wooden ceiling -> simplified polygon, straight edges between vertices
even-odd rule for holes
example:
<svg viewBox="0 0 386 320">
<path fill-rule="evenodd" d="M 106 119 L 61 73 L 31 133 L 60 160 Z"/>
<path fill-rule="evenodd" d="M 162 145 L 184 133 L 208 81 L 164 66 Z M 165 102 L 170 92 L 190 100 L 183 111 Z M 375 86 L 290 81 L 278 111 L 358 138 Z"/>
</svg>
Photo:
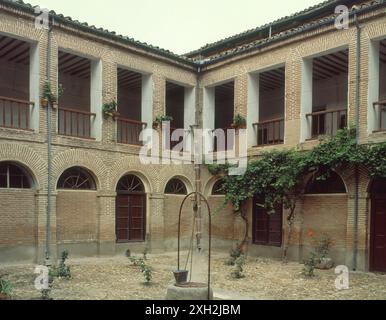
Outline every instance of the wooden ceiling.
<svg viewBox="0 0 386 320">
<path fill-rule="evenodd" d="M 259 74 L 259 81 L 260 89 L 263 91 L 269 91 L 274 90 L 285 87 L 285 69 L 284 67 L 276 69 L 265 72 Z"/>
<path fill-rule="evenodd" d="M 386 64 L 386 40 L 384 40 L 380 42 L 380 60 L 381 62 Z"/>
<path fill-rule="evenodd" d="M 91 79 L 91 62 L 89 59 L 85 58 L 65 52 L 59 51 L 59 73 L 62 73 L 84 79 Z"/>
<path fill-rule="evenodd" d="M 215 87 L 216 95 L 222 95 L 227 96 L 234 95 L 234 81 L 232 81 Z"/>
<path fill-rule="evenodd" d="M 120 68 L 118 68 L 118 86 L 121 88 L 134 89 L 138 89 L 142 88 L 142 74 L 124 69 Z"/>
<path fill-rule="evenodd" d="M 318 80 L 327 79 L 338 75 L 343 73 L 348 74 L 348 50 L 343 50 L 345 51 L 341 51 L 323 56 L 313 59 L 313 76 L 314 80 Z"/>
<path fill-rule="evenodd" d="M 167 80 L 166 85 L 166 90 L 169 91 L 180 89 L 180 90 L 184 89 L 184 87 L 179 85 L 172 82 L 168 82 Z"/>
<path fill-rule="evenodd" d="M 27 42 L 12 38 L 4 36 L 0 36 L 0 60 L 4 60 L 9 62 L 20 63 L 24 65 L 29 65 L 30 61 L 30 46 Z"/>
</svg>

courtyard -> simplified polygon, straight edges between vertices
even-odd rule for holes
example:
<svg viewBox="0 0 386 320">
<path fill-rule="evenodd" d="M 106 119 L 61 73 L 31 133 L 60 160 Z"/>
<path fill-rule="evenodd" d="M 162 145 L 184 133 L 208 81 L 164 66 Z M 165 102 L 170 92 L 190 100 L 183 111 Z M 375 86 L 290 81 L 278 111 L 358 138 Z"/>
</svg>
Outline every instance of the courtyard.
<svg viewBox="0 0 386 320">
<path fill-rule="evenodd" d="M 335 284 L 336 276 L 333 269 L 326 271 L 317 270 L 314 278 L 308 279 L 302 275 L 303 266 L 299 263 L 291 262 L 285 265 L 280 261 L 261 258 L 248 257 L 244 272 L 245 278 L 241 279 L 234 279 L 231 274 L 235 267 L 225 265 L 229 256 L 224 253 L 215 253 L 212 260 L 212 284 L 216 300 L 367 300 L 386 300 L 386 275 L 357 272 L 350 273 L 350 290 L 336 291 Z M 126 257 L 69 259 L 67 264 L 71 269 L 71 280 L 55 279 L 50 297 L 55 300 L 165 300 L 167 286 L 173 283 L 173 271 L 177 263 L 176 253 L 156 255 L 148 255 L 147 265 L 153 269 L 153 278 L 150 284 L 145 284 L 143 276 L 139 270 Z M 35 265 L 21 265 L 0 267 L 0 274 L 13 284 L 12 300 L 33 300 L 41 298 L 41 293 L 34 288 L 34 281 L 36 277 L 34 273 Z"/>
</svg>

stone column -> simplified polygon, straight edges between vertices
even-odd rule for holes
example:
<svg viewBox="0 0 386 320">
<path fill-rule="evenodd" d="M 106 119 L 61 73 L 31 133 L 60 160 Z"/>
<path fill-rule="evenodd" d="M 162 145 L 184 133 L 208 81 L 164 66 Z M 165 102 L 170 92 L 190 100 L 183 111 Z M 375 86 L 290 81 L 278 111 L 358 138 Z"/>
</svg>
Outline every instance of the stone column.
<svg viewBox="0 0 386 320">
<path fill-rule="evenodd" d="M 115 209 L 116 193 L 107 191 L 100 191 L 97 196 L 98 198 L 98 255 L 114 255 L 115 253 L 116 240 L 115 221 Z"/>
</svg>

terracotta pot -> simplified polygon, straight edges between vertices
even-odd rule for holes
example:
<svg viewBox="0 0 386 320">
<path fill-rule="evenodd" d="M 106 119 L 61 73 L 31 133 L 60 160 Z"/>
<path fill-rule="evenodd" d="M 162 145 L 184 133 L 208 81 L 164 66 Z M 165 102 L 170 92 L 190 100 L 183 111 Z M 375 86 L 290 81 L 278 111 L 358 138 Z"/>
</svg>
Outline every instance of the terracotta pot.
<svg viewBox="0 0 386 320">
<path fill-rule="evenodd" d="M 42 98 L 40 102 L 41 106 L 46 108 L 47 106 L 48 108 L 48 99 L 44 98 Z"/>
</svg>

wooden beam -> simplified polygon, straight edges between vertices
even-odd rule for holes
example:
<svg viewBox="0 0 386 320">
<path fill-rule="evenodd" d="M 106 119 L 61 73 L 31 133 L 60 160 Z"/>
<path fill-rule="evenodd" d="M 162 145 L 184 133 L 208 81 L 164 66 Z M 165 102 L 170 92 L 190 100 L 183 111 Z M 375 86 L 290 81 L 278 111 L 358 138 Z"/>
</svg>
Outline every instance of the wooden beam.
<svg viewBox="0 0 386 320">
<path fill-rule="evenodd" d="M 20 43 L 16 43 L 16 45 L 9 49 L 4 53 L 0 55 L 0 59 L 5 57 L 12 52 L 18 49 L 24 45 L 26 44 L 23 42 L 18 42 Z"/>
</svg>

